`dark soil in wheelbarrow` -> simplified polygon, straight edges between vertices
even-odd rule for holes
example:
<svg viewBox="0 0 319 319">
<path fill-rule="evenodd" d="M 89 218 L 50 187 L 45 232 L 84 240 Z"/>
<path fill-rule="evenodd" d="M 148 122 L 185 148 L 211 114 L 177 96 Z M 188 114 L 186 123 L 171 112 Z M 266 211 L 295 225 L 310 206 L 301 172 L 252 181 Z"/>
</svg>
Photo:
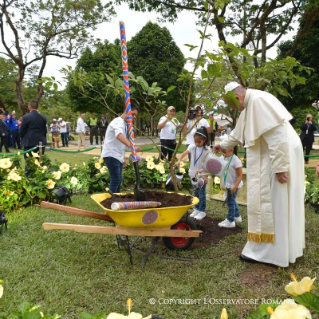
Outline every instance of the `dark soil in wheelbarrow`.
<svg viewBox="0 0 319 319">
<path fill-rule="evenodd" d="M 155 191 L 145 191 L 145 196 L 147 201 L 151 201 L 162 202 L 160 208 L 180 206 L 186 206 L 192 204 L 193 196 L 187 196 L 181 195 L 174 193 L 161 192 Z M 134 194 L 126 194 L 115 197 L 109 198 L 99 203 L 106 208 L 111 209 L 112 203 L 117 202 L 130 202 L 135 201 Z"/>
</svg>

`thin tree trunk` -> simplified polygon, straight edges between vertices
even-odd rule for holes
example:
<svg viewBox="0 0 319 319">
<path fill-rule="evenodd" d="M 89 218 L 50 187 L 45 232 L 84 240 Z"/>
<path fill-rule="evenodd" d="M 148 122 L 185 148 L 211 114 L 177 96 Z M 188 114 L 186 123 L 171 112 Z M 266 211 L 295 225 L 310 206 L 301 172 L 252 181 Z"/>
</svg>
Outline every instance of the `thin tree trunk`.
<svg viewBox="0 0 319 319">
<path fill-rule="evenodd" d="M 18 74 L 16 80 L 16 86 L 17 102 L 19 106 L 21 115 L 24 115 L 28 113 L 27 104 L 24 99 L 23 90 L 23 81 L 25 72 L 25 68 L 23 68 L 19 67 Z"/>
</svg>

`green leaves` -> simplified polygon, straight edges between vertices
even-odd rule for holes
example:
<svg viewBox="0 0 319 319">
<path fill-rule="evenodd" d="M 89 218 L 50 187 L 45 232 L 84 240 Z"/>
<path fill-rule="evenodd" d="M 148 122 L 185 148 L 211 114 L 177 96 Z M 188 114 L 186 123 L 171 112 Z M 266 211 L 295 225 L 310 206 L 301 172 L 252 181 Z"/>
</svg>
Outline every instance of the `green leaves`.
<svg viewBox="0 0 319 319">
<path fill-rule="evenodd" d="M 317 313 L 319 313 L 319 297 L 313 293 L 309 292 L 304 293 L 304 294 L 294 297 L 294 300 L 299 304 L 306 306 L 307 308 L 311 308 L 313 310 Z"/>
</svg>

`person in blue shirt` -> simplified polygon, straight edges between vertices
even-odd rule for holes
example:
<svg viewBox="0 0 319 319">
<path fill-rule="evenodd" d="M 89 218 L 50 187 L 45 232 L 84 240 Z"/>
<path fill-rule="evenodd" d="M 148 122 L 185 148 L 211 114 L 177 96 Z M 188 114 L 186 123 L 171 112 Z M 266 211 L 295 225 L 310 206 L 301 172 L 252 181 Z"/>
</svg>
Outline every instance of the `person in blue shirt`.
<svg viewBox="0 0 319 319">
<path fill-rule="evenodd" d="M 5 117 L 4 121 L 7 126 L 8 130 L 7 144 L 9 148 L 10 147 L 12 146 L 12 136 L 10 126 L 10 122 L 9 124 L 10 116 L 9 118 L 8 113 L 7 111 L 3 112 L 5 113 Z"/>
<path fill-rule="evenodd" d="M 12 145 L 15 150 L 16 146 L 18 149 L 21 149 L 20 134 L 20 130 L 18 120 L 16 120 L 16 116 L 15 111 L 13 111 L 9 119 L 9 128 L 11 132 L 12 136 Z"/>
</svg>

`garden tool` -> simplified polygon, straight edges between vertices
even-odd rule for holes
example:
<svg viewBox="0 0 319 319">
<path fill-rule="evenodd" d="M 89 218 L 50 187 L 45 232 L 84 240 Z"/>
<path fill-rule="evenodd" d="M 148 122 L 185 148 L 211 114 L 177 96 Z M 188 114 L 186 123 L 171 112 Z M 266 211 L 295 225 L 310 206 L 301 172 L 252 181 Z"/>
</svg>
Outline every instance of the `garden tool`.
<svg viewBox="0 0 319 319">
<path fill-rule="evenodd" d="M 166 190 L 174 190 L 174 186 L 172 178 L 171 173 L 169 173 L 166 180 L 165 186 Z M 178 188 L 181 185 L 183 177 L 183 174 L 179 172 L 177 172 L 176 174 L 175 172 L 175 177 Z M 178 167 L 176 166 L 174 166 L 173 168 L 174 172 Z"/>
<path fill-rule="evenodd" d="M 135 200 L 138 201 L 146 201 L 145 193 L 140 190 L 140 177 L 139 170 L 134 137 L 134 132 L 132 115 L 131 111 L 130 94 L 129 84 L 128 61 L 126 41 L 125 28 L 124 22 L 120 22 L 121 49 L 122 63 L 123 76 L 125 97 L 126 112 L 127 116 L 128 130 L 128 138 L 130 142 L 131 149 L 132 155 L 132 160 L 135 171 L 136 177 L 136 185 L 134 190 Z"/>
</svg>

